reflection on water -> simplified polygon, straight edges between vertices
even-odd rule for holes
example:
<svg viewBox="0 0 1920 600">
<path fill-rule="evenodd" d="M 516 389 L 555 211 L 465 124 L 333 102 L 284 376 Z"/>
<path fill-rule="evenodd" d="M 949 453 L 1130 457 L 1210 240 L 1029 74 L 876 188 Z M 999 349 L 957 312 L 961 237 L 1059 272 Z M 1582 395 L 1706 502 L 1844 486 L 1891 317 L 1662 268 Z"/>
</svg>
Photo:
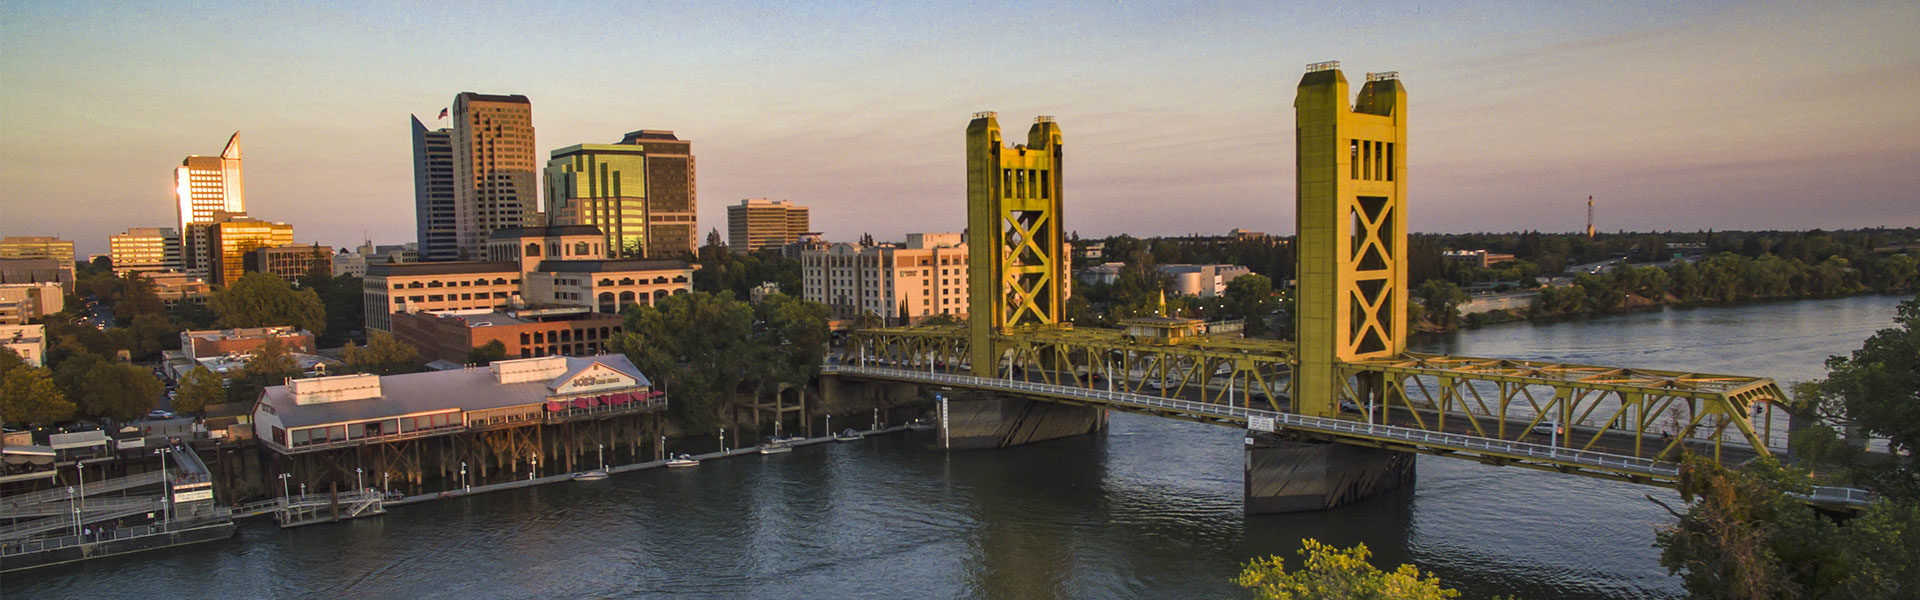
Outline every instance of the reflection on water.
<svg viewBox="0 0 1920 600">
<path fill-rule="evenodd" d="M 1530 598 L 1657 598 L 1677 596 L 1678 584 L 1658 564 L 1651 533 L 1667 516 L 1642 496 L 1675 497 L 1656 488 L 1422 456 L 1414 489 L 1321 513 L 1248 517 L 1241 515 L 1241 433 L 1213 426 L 1116 413 L 1109 434 L 996 451 L 941 453 L 926 433 L 801 448 L 790 454 L 707 461 L 696 469 L 621 474 L 600 482 L 574 482 L 398 508 L 383 517 L 283 531 L 257 519 L 241 529 L 239 539 L 5 576 L 0 591 L 6 597 L 166 598 L 203 596 L 210 590 L 284 598 L 814 597 L 1013 598 L 1238 597 L 1230 580 L 1247 558 L 1263 554 L 1293 555 L 1304 536 L 1343 546 L 1366 542 L 1383 565 L 1410 561 L 1435 571 L 1469 598 L 1508 593 Z M 1818 377 L 1825 356 L 1849 351 L 1891 321 L 1897 297 L 1862 297 L 1823 301 L 1664 310 L 1542 325 L 1511 324 L 1421 341 L 1415 350 L 1767 375 L 1785 381 Z"/>
</svg>

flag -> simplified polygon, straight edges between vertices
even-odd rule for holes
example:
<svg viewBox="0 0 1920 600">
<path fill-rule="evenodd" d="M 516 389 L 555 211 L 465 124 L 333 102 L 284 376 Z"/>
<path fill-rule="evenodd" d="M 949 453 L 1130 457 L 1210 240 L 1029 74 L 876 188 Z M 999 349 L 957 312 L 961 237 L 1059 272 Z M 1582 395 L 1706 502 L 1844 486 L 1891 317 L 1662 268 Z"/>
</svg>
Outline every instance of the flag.
<svg viewBox="0 0 1920 600">
<path fill-rule="evenodd" d="M 449 114 L 449 108 L 444 108 L 439 114 L 438 119 L 444 119 L 448 118 Z"/>
</svg>

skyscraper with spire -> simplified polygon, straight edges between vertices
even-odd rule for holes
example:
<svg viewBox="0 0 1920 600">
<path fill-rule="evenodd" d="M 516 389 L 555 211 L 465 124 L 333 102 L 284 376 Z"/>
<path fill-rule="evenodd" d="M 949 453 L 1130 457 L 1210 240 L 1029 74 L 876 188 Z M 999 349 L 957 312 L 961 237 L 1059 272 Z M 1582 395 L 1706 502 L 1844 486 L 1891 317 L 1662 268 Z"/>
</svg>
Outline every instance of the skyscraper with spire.
<svg viewBox="0 0 1920 600">
<path fill-rule="evenodd" d="M 206 242 L 206 226 L 215 223 L 215 213 L 245 213 L 241 147 L 237 130 L 230 138 L 220 155 L 212 157 L 193 155 L 187 156 L 176 170 L 175 193 L 183 248 L 181 254 L 184 268 L 191 273 L 206 274 L 210 259 Z"/>
</svg>

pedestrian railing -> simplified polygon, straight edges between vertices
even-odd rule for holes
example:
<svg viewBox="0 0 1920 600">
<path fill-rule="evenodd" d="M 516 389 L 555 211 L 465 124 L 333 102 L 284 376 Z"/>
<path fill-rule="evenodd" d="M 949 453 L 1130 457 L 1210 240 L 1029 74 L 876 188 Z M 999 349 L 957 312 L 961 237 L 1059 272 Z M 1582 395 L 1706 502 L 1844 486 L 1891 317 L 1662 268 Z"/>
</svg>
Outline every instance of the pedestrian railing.
<svg viewBox="0 0 1920 600">
<path fill-rule="evenodd" d="M 1036 393 L 1060 398 L 1088 400 L 1098 403 L 1246 424 L 1250 428 L 1270 431 L 1288 429 L 1393 442 L 1439 450 L 1463 451 L 1522 460 L 1671 480 L 1679 476 L 1679 464 L 1631 456 L 1530 443 L 1333 418 L 1311 416 L 1121 392 L 1012 380 L 920 371 L 834 364 L 825 364 L 822 373 L 872 376 L 880 378 L 962 386 L 967 388 Z M 1817 501 L 1862 506 L 1872 501 L 1872 493 L 1852 488 L 1820 487 L 1808 496 Z"/>
</svg>

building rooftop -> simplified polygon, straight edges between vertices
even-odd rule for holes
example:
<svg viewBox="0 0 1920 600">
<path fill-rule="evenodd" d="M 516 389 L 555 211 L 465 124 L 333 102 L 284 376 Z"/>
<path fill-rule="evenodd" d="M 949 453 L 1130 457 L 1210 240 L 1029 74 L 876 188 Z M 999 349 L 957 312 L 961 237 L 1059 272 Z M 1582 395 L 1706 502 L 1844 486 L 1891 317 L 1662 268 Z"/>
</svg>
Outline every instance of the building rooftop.
<svg viewBox="0 0 1920 600">
<path fill-rule="evenodd" d="M 680 141 L 672 130 L 649 130 L 643 129 L 628 133 L 623 136 L 622 143 L 629 143 L 635 140 Z"/>
<path fill-rule="evenodd" d="M 590 225 L 562 225 L 556 226 L 512 227 L 497 229 L 489 233 L 489 239 L 494 240 L 529 238 L 536 237 L 550 237 L 570 235 L 590 235 L 597 236 L 602 235 L 602 231 L 596 226 Z"/>
<path fill-rule="evenodd" d="M 470 101 L 509 103 L 530 104 L 530 100 L 526 96 L 518 94 L 510 95 L 499 95 L 470 92 L 462 92 L 460 95 Z"/>
<path fill-rule="evenodd" d="M 618 259 L 596 260 L 545 260 L 539 263 L 538 270 L 545 272 L 591 273 L 633 271 L 683 270 L 690 268 L 690 262 L 681 259 L 661 258 L 659 259 Z"/>
<path fill-rule="evenodd" d="M 579 375 L 598 365 L 634 379 L 637 386 L 651 386 L 650 382 L 624 355 L 610 354 L 590 357 L 553 357 L 499 361 L 486 368 L 469 368 L 377 377 L 371 388 L 363 381 L 371 376 L 345 376 L 296 381 L 286 385 L 268 387 L 263 391 L 259 402 L 279 418 L 284 427 L 290 428 L 452 410 L 473 411 L 541 403 Z M 338 393 L 353 399 L 336 400 L 296 398 L 295 387 L 339 387 Z M 315 395 L 330 393 L 325 389 Z"/>
<path fill-rule="evenodd" d="M 519 272 L 519 263 L 511 262 L 460 261 L 454 262 L 402 263 L 375 263 L 367 265 L 367 276 L 376 277 L 436 275 Z"/>
</svg>

